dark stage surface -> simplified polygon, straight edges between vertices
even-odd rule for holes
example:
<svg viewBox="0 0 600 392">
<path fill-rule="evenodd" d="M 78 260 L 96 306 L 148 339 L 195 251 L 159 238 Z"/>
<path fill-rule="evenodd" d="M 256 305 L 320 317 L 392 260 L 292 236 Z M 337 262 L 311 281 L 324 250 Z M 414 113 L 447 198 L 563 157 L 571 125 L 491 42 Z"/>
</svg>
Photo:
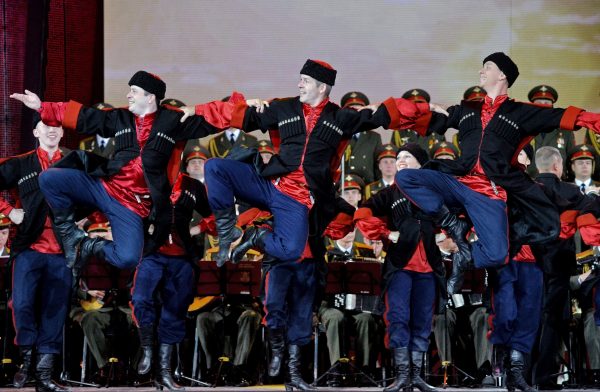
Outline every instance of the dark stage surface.
<svg viewBox="0 0 600 392">
<path fill-rule="evenodd" d="M 186 391 L 242 391 L 247 392 L 270 391 L 285 391 L 284 385 L 267 385 L 265 386 L 241 387 L 240 388 L 232 387 L 201 388 L 199 387 L 186 387 Z M 506 391 L 506 388 L 448 388 L 446 389 L 438 388 L 439 391 L 448 391 L 455 392 L 472 391 L 491 392 Z M 380 392 L 383 388 L 333 388 L 319 387 L 318 391 L 340 391 L 373 392 Z M 102 388 L 102 390 L 106 390 L 112 392 L 133 391 L 146 392 L 155 391 L 155 388 L 145 387 L 141 387 L 137 388 L 133 387 L 112 387 L 110 388 Z M 71 388 L 72 392 L 84 392 L 98 391 L 100 388 Z M 35 388 L 24 388 L 19 391 L 33 392 Z M 564 389 L 561 391 L 580 391 L 583 389 Z M 586 391 L 600 391 L 597 389 L 586 389 Z"/>
</svg>

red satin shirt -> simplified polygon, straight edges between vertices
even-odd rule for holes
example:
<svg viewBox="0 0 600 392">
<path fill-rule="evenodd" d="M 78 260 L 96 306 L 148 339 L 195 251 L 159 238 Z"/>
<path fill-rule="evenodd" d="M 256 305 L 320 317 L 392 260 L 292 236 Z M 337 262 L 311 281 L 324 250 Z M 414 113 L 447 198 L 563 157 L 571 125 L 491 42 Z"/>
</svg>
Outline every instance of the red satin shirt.
<svg viewBox="0 0 600 392">
<path fill-rule="evenodd" d="M 40 253 L 49 254 L 59 254 L 63 253 L 62 249 L 58 241 L 52 228 L 52 223 L 49 216 L 45 220 L 43 231 L 36 241 L 29 248 Z M 60 150 L 56 151 L 50 159 L 47 152 L 41 148 L 37 148 L 36 152 L 43 171 L 62 158 L 62 154 Z"/>
</svg>

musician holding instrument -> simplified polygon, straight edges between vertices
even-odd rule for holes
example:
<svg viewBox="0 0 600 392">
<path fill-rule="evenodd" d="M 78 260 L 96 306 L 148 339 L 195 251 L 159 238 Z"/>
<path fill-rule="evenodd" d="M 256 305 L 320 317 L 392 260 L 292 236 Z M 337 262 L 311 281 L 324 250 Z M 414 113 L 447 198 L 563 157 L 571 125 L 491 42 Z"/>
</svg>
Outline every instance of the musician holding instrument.
<svg viewBox="0 0 600 392">
<path fill-rule="evenodd" d="M 371 240 L 384 240 L 387 244 L 386 255 L 383 272 L 386 308 L 384 318 L 387 327 L 385 343 L 392 350 L 396 375 L 393 383 L 383 390 L 387 392 L 396 392 L 412 386 L 422 391 L 436 391 L 433 387 L 427 384 L 421 377 L 421 373 L 424 355 L 428 348 L 437 290 L 445 290 L 444 271 L 440 252 L 435 241 L 436 225 L 422 214 L 404 196 L 395 185 L 381 190 L 366 201 L 356 212 L 354 217 L 357 227 Z M 415 143 L 407 143 L 399 148 L 396 164 L 399 171 L 409 168 L 418 169 L 428 161 L 428 153 Z"/>
</svg>

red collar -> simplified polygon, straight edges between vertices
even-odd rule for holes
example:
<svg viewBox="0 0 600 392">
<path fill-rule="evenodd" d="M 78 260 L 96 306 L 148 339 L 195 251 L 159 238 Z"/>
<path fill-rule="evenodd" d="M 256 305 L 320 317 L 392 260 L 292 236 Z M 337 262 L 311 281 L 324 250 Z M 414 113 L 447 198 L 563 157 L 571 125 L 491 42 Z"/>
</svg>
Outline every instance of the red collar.
<svg viewBox="0 0 600 392">
<path fill-rule="evenodd" d="M 325 106 L 329 103 L 329 98 L 327 97 L 320 103 L 317 106 L 313 107 L 305 103 L 303 103 L 303 111 L 305 115 L 305 116 L 312 115 L 320 115 Z"/>
<path fill-rule="evenodd" d="M 40 147 L 36 148 L 36 153 L 43 170 L 45 170 L 53 164 L 62 158 L 62 153 L 59 148 L 57 151 L 55 151 L 51 159 L 48 155 L 48 152 Z"/>
<path fill-rule="evenodd" d="M 487 94 L 484 100 L 484 107 L 486 108 L 490 108 L 494 109 L 498 107 L 505 101 L 508 99 L 508 95 L 504 94 L 505 95 L 501 95 L 497 96 L 494 100 L 489 96 Z"/>
<path fill-rule="evenodd" d="M 140 116 L 136 115 L 135 116 L 136 127 L 140 128 L 141 127 L 148 126 L 146 125 L 152 124 L 157 115 L 157 111 L 151 113 L 149 113 L 144 116 Z"/>
</svg>

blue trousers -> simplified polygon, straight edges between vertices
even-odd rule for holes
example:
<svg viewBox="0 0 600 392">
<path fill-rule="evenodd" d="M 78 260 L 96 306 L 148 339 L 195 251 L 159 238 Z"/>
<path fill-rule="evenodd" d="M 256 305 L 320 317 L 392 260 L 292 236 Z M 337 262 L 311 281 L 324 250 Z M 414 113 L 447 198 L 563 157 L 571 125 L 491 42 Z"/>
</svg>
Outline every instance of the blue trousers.
<svg viewBox="0 0 600 392">
<path fill-rule="evenodd" d="M 410 351 L 426 352 L 429 344 L 429 336 L 431 332 L 435 298 L 435 282 L 433 273 L 421 273 L 405 270 L 399 270 L 390 278 L 389 285 L 385 297 L 386 309 L 384 315 L 384 320 L 387 327 L 385 340 L 387 348 L 397 348 L 408 347 Z"/>
<path fill-rule="evenodd" d="M 63 337 L 62 331 L 69 307 L 72 278 L 71 270 L 67 268 L 65 259 L 62 254 L 45 254 L 30 250 L 25 250 L 16 257 L 13 266 L 13 282 L 12 301 L 13 317 L 16 333 L 15 341 L 18 346 L 28 346 L 37 347 L 38 353 L 53 354 L 61 353 Z"/>
<path fill-rule="evenodd" d="M 510 348 L 526 353 L 531 353 L 539 329 L 542 305 L 543 289 L 543 271 L 533 262 L 518 262 L 511 260 L 509 264 L 498 271 L 498 284 L 493 296 L 493 309 L 491 342 L 496 345 L 504 345 Z"/>
<path fill-rule="evenodd" d="M 308 259 L 301 262 L 283 262 L 273 265 L 266 275 L 264 301 L 267 327 L 271 329 L 278 329 L 287 328 L 287 340 L 289 344 L 302 346 L 310 342 L 312 335 L 312 308 L 316 293 L 315 263 Z"/>
<path fill-rule="evenodd" d="M 154 253 L 143 258 L 136 270 L 132 292 L 133 313 L 138 327 L 154 325 L 156 317 L 156 310 L 154 298 L 155 292 L 159 286 L 162 305 L 158 327 L 158 343 L 171 344 L 181 343 L 185 335 L 185 321 L 187 310 L 193 299 L 195 279 L 191 263 L 186 258 L 163 255 L 159 253 Z"/>
<path fill-rule="evenodd" d="M 443 205 L 450 207 L 461 207 L 465 209 L 474 226 L 479 241 L 472 243 L 472 253 L 476 268 L 500 267 L 508 262 L 509 239 L 508 234 L 508 221 L 506 205 L 503 201 L 491 199 L 472 190 L 458 181 L 455 177 L 441 172 L 425 169 L 406 169 L 396 173 L 395 182 L 407 198 L 426 213 L 433 215 L 439 213 Z"/>
<path fill-rule="evenodd" d="M 595 285 L 593 290 L 594 294 L 594 310 L 595 308 L 594 314 L 595 324 L 600 327 L 600 283 L 597 282 Z"/>
<path fill-rule="evenodd" d="M 229 208 L 233 206 L 237 198 L 263 210 L 267 210 L 271 212 L 274 218 L 273 232 L 268 234 L 264 237 L 265 252 L 282 261 L 296 261 L 300 259 L 306 244 L 308 236 L 308 211 L 307 207 L 276 189 L 271 181 L 260 176 L 252 165 L 229 159 L 212 158 L 205 163 L 205 183 L 207 188 L 209 204 L 213 211 Z"/>
<path fill-rule="evenodd" d="M 90 176 L 81 170 L 61 168 L 51 168 L 41 173 L 39 178 L 40 187 L 52 209 L 66 209 L 78 204 L 98 209 L 106 216 L 110 223 L 114 240 L 103 248 L 106 260 L 111 264 L 121 269 L 134 269 L 141 258 L 144 243 L 142 218 L 111 197 L 107 192 L 99 179 Z"/>
</svg>

